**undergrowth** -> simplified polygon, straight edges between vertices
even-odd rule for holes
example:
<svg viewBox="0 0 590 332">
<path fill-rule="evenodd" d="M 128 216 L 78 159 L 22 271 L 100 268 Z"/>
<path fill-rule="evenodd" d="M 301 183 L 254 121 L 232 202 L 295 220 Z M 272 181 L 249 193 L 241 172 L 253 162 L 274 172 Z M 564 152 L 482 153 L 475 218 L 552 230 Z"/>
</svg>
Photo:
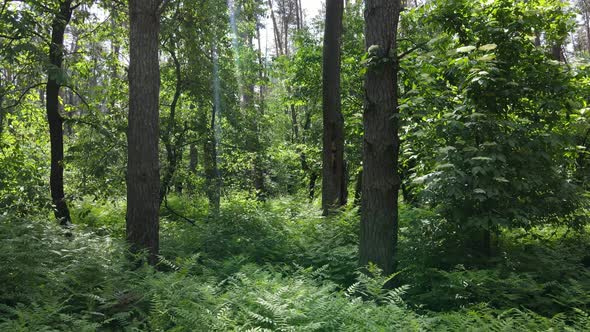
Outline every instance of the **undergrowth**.
<svg viewBox="0 0 590 332">
<path fill-rule="evenodd" d="M 585 261 L 588 241 L 577 236 L 545 237 L 540 230 L 537 237 L 513 233 L 503 234 L 499 243 L 497 259 L 491 265 L 476 268 L 458 264 L 450 268 L 437 264 L 436 255 L 445 252 L 447 243 L 437 241 L 435 232 L 416 233 L 413 223 L 436 223 L 435 216 L 428 212 L 408 209 L 402 210 L 402 234 L 400 246 L 400 272 L 393 277 L 399 287 L 392 290 L 382 289 L 389 278 L 370 266 L 371 277 L 356 271 L 358 215 L 355 210 L 345 211 L 337 217 L 324 218 L 314 206 L 302 200 L 284 198 L 263 203 L 243 198 L 224 202 L 219 217 L 210 217 L 204 202 L 172 197 L 168 203 L 172 211 L 162 210 L 162 246 L 160 262 L 156 268 L 135 265 L 122 239 L 124 220 L 120 205 L 83 202 L 74 208 L 76 226 L 68 232 L 40 217 L 23 218 L 7 214 L 0 218 L 0 331 L 483 331 L 576 331 L 589 330 L 590 276 Z"/>
</svg>

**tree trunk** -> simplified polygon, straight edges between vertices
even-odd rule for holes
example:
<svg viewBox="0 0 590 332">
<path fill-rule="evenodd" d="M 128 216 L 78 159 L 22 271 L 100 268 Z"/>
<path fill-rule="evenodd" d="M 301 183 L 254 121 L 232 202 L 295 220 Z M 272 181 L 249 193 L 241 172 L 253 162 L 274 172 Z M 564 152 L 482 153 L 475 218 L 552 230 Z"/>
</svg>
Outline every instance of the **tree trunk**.
<svg viewBox="0 0 590 332">
<path fill-rule="evenodd" d="M 168 192 L 179 161 L 179 150 L 183 143 L 173 139 L 175 133 L 176 123 L 176 108 L 182 92 L 182 85 L 181 66 L 174 49 L 176 45 L 172 45 L 172 48 L 168 50 L 174 65 L 176 83 L 172 102 L 170 106 L 170 115 L 169 115 L 167 128 L 163 138 L 166 151 L 168 166 L 162 180 L 160 191 L 160 199 L 159 203 L 161 204 Z"/>
<path fill-rule="evenodd" d="M 358 172 L 355 185 L 355 190 L 354 199 L 353 203 L 354 207 L 360 207 L 361 203 L 362 191 L 362 179 L 363 173 L 362 169 Z"/>
<path fill-rule="evenodd" d="M 217 163 L 217 154 L 214 133 L 212 128 L 209 139 L 205 140 L 204 151 L 204 161 L 206 188 L 206 192 L 209 203 L 210 215 L 218 215 L 220 207 L 220 175 Z M 214 122 L 215 112 L 213 109 L 212 122 Z"/>
<path fill-rule="evenodd" d="M 60 2 L 59 11 L 56 15 L 52 23 L 52 28 L 51 41 L 49 55 L 51 65 L 48 71 L 48 79 L 46 87 L 46 109 L 50 135 L 51 157 L 50 188 L 55 217 L 59 220 L 60 224 L 65 226 L 71 223 L 70 213 L 65 200 L 63 175 L 64 165 L 63 120 L 59 112 L 59 93 L 61 85 L 64 41 L 65 29 L 71 18 L 73 9 L 71 0 L 65 0 Z"/>
<path fill-rule="evenodd" d="M 160 26 L 159 11 L 160 0 L 129 0 L 130 32 L 129 92 L 128 147 L 127 190 L 127 239 L 131 245 L 133 251 L 148 250 L 148 263 L 156 264 L 159 247 L 159 209 L 160 187 L 159 162 L 159 95 L 160 85 L 159 62 L 159 30 Z"/>
<path fill-rule="evenodd" d="M 289 24 L 291 16 L 291 11 L 287 9 L 287 4 L 286 6 L 284 0 L 283 3 L 283 15 L 282 20 L 284 32 L 283 30 L 283 45 L 284 55 L 288 57 L 289 57 Z"/>
<path fill-rule="evenodd" d="M 188 169 L 189 173 L 193 176 L 197 173 L 196 172 L 198 161 L 198 151 L 196 146 L 193 142 L 189 146 L 189 164 Z M 194 185 L 192 180 L 190 182 L 189 180 L 187 187 L 189 195 L 194 193 Z"/>
<path fill-rule="evenodd" d="M 340 53 L 341 43 L 343 8 L 343 0 L 326 0 L 326 15 L 323 54 L 323 152 L 322 183 L 322 204 L 323 214 L 327 215 L 346 204 L 346 194 L 344 158 L 344 120 L 341 111 L 340 80 L 340 72 L 341 58 Z"/>
<path fill-rule="evenodd" d="M 564 59 L 562 51 L 562 45 L 560 44 L 556 44 L 552 46 L 551 51 L 553 59 L 560 62 L 564 61 Z"/>
<path fill-rule="evenodd" d="M 297 30 L 300 30 L 302 27 L 300 14 L 299 5 L 299 0 L 295 0 L 294 2 L 295 10 L 295 17 Z"/>
<path fill-rule="evenodd" d="M 257 198 L 260 200 L 265 200 L 267 195 L 267 191 L 265 187 L 265 172 L 263 163 L 265 152 L 265 148 L 262 146 L 260 137 L 261 135 L 261 125 L 259 120 L 255 118 L 255 123 L 256 141 L 257 145 L 256 150 L 256 157 L 254 161 L 254 179 L 253 184 L 256 191 Z M 256 34 L 258 50 L 257 51 L 259 71 L 258 73 L 259 87 L 259 108 L 258 117 L 262 120 L 264 116 L 265 100 L 265 71 L 262 53 L 260 31 L 260 25 L 257 20 L 256 29 Z"/>
<path fill-rule="evenodd" d="M 317 172 L 313 171 L 311 171 L 309 179 L 308 189 L 308 193 L 310 201 L 311 202 L 314 200 L 315 196 L 316 183 L 318 176 Z"/>
<path fill-rule="evenodd" d="M 210 215 L 218 215 L 220 208 L 221 184 L 221 177 L 217 162 L 217 144 L 218 146 L 216 131 L 216 119 L 220 110 L 220 89 L 218 59 L 216 45 L 213 45 L 212 49 L 213 69 L 213 100 L 213 105 L 211 117 L 209 137 L 205 142 L 204 149 L 204 164 L 206 180 L 206 193 L 208 197 L 210 210 Z"/>
<path fill-rule="evenodd" d="M 360 263 L 362 267 L 374 262 L 387 276 L 395 271 L 395 259 L 398 223 L 398 195 L 400 180 L 397 170 L 399 149 L 397 95 L 397 63 L 390 56 L 396 54 L 397 29 L 399 18 L 400 4 L 399 0 L 367 0 L 365 11 L 365 28 L 366 48 L 377 48 L 373 56 L 384 58 L 389 57 L 389 60 L 368 69 L 365 81 L 365 108 L 363 117 L 364 125 L 362 197 L 361 201 Z"/>
<path fill-rule="evenodd" d="M 302 0 L 296 0 L 294 1 L 298 2 L 299 15 L 300 19 L 301 22 L 299 23 L 301 24 L 300 29 L 302 29 L 305 25 L 305 20 L 303 12 L 303 7 L 301 1 Z"/>
<path fill-rule="evenodd" d="M 277 56 L 283 55 L 284 54 L 282 45 L 282 41 L 281 32 L 279 29 L 276 19 L 272 2 L 272 0 L 268 0 L 268 2 L 271 14 L 271 20 L 272 18 L 274 37 L 275 41 L 275 45 L 277 48 Z"/>
</svg>

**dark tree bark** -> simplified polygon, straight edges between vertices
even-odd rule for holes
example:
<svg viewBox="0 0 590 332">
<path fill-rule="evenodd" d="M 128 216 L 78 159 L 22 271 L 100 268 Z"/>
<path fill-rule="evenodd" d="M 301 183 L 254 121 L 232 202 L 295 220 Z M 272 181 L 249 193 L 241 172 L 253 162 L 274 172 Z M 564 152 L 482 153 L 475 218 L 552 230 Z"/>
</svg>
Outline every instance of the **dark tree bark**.
<svg viewBox="0 0 590 332">
<path fill-rule="evenodd" d="M 59 9 L 52 23 L 51 43 L 49 52 L 50 66 L 48 73 L 48 79 L 46 87 L 46 109 L 49 127 L 51 152 L 50 186 L 52 201 L 54 208 L 54 215 L 59 221 L 61 225 L 67 225 L 71 223 L 70 213 L 65 199 L 63 175 L 64 163 L 63 124 L 63 119 L 59 112 L 59 94 L 61 86 L 61 73 L 63 61 L 64 36 L 66 27 L 71 18 L 73 10 L 71 0 L 65 0 L 59 2 Z"/>
<path fill-rule="evenodd" d="M 159 164 L 159 92 L 160 88 L 159 57 L 158 51 L 159 45 L 160 14 L 159 12 L 160 0 L 129 0 L 130 32 L 129 94 L 128 156 L 127 179 L 127 239 L 134 251 L 147 249 L 149 256 L 148 261 L 151 265 L 156 263 L 159 249 L 159 209 L 160 187 Z"/>
<path fill-rule="evenodd" d="M 198 153 L 197 146 L 193 143 L 192 142 L 189 146 L 189 163 L 188 168 L 189 174 L 194 175 L 196 174 L 196 171 L 198 163 Z M 188 192 L 189 194 L 193 194 L 195 189 L 193 183 L 193 181 L 189 181 L 187 186 Z"/>
<path fill-rule="evenodd" d="M 353 205 L 356 207 L 360 207 L 361 203 L 362 191 L 362 179 L 363 173 L 362 168 L 358 173 L 356 178 L 355 189 Z"/>
<path fill-rule="evenodd" d="M 341 58 L 340 54 L 342 30 L 343 0 L 327 0 L 323 54 L 323 155 L 322 178 L 322 204 L 323 214 L 327 215 L 346 204 L 346 178 L 344 160 L 344 121 L 341 109 L 340 82 L 340 72 Z"/>
<path fill-rule="evenodd" d="M 563 55 L 562 49 L 562 45 L 560 44 L 556 44 L 551 46 L 551 54 L 554 60 L 558 61 L 563 62 L 565 59 Z"/>
<path fill-rule="evenodd" d="M 400 180 L 397 170 L 400 141 L 398 135 L 397 67 L 396 50 L 397 30 L 400 8 L 400 0 L 366 0 L 365 15 L 365 26 L 366 49 L 372 48 L 372 56 L 389 60 L 368 69 L 365 81 L 365 108 L 363 117 L 364 125 L 362 197 L 361 201 L 360 266 L 373 263 L 382 269 L 385 276 L 395 272 L 395 259 L 398 223 L 398 195 Z"/>
</svg>

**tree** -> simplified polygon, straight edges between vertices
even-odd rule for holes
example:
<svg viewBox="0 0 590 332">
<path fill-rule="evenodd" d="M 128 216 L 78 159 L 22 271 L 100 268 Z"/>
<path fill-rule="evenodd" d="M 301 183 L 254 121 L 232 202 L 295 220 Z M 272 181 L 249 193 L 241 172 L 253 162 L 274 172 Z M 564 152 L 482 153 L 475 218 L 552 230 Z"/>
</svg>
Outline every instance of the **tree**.
<svg viewBox="0 0 590 332">
<path fill-rule="evenodd" d="M 158 50 L 159 46 L 160 8 L 162 1 L 158 0 L 129 0 L 130 28 L 129 98 L 128 141 L 127 190 L 127 239 L 131 244 L 134 251 L 147 249 L 149 256 L 148 260 L 149 264 L 155 264 L 159 248 L 159 208 L 160 188 L 159 165 L 159 95 L 160 83 Z"/>
<path fill-rule="evenodd" d="M 206 193 L 209 201 L 210 215 L 219 215 L 221 192 L 221 176 L 218 164 L 218 152 L 221 104 L 221 84 L 219 74 L 219 56 L 217 52 L 217 44 L 212 42 L 211 57 L 213 64 L 213 100 L 209 132 L 204 145 L 204 152 L 205 156 L 204 164 L 206 179 Z"/>
<path fill-rule="evenodd" d="M 397 172 L 399 148 L 398 120 L 396 39 L 400 8 L 400 0 L 367 0 L 365 11 L 365 45 L 369 54 L 365 84 L 365 107 L 363 117 L 364 126 L 362 190 L 360 244 L 360 265 L 365 266 L 373 262 L 387 275 L 395 271 L 395 257 L 398 223 L 398 193 L 400 185 L 400 178 Z"/>
<path fill-rule="evenodd" d="M 327 0 L 326 5 L 326 14 L 324 40 L 323 55 L 323 155 L 322 202 L 323 215 L 327 215 L 333 210 L 346 204 L 347 196 L 347 188 L 344 158 L 344 121 L 341 109 L 340 84 L 340 70 L 341 58 L 340 54 L 342 29 L 343 0 Z"/>
<path fill-rule="evenodd" d="M 424 24 L 423 17 L 425 8 L 410 15 L 404 15 L 408 33 L 407 38 L 400 46 L 400 53 L 409 55 L 401 60 L 400 107 L 403 111 L 403 160 L 408 170 L 409 189 L 419 205 L 436 211 L 440 216 L 436 226 L 448 241 L 448 251 L 436 263 L 450 267 L 458 264 L 489 263 L 489 258 L 497 253 L 496 244 L 506 229 L 531 228 L 552 223 L 581 224 L 579 213 L 582 200 L 575 175 L 575 146 L 585 146 L 584 140 L 573 138 L 584 133 L 587 121 L 575 115 L 586 103 L 578 89 L 585 87 L 579 80 L 586 74 L 572 76 L 569 65 L 556 63 L 547 51 L 555 41 L 565 40 L 571 16 L 561 8 L 561 2 L 531 1 L 515 3 L 511 1 L 475 2 L 466 0 L 454 2 L 440 0 L 430 13 L 432 24 Z M 543 31 L 545 47 L 536 47 L 531 37 L 538 31 Z M 415 49 L 415 41 L 429 43 L 424 49 Z M 430 42 L 432 35 L 440 36 L 435 42 Z M 462 40 L 453 37 L 462 34 Z M 539 12 L 545 13 L 540 21 Z"/>
<path fill-rule="evenodd" d="M 64 40 L 65 29 L 71 18 L 74 8 L 71 0 L 59 1 L 59 8 L 53 20 L 52 25 L 51 41 L 49 53 L 50 65 L 48 71 L 48 80 L 46 86 L 46 109 L 50 135 L 51 159 L 50 188 L 55 217 L 59 220 L 60 224 L 67 225 L 71 223 L 70 213 L 65 200 L 63 175 L 64 163 L 63 120 L 59 112 L 59 93 L 64 76 L 62 72 Z"/>
</svg>

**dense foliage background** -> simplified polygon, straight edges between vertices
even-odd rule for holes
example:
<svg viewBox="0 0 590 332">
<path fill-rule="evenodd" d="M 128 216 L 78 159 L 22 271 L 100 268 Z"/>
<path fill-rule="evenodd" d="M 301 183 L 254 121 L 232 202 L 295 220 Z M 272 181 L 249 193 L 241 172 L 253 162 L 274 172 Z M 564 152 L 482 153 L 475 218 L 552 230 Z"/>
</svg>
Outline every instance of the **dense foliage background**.
<svg viewBox="0 0 590 332">
<path fill-rule="evenodd" d="M 61 1 L 1 1 L 0 7 L 0 331 L 396 331 L 400 330 L 581 331 L 590 329 L 590 238 L 588 232 L 590 173 L 590 5 L 587 1 L 531 0 L 446 0 L 404 1 L 398 35 L 401 198 L 397 274 L 383 276 L 376 266 L 358 269 L 360 174 L 362 167 L 364 76 L 382 60 L 364 47 L 363 1 L 346 0 L 342 39 L 341 90 L 349 200 L 339 213 L 325 217 L 320 210 L 322 162 L 322 48 L 325 15 L 303 18 L 297 0 L 169 1 L 162 8 L 160 42 L 160 157 L 163 200 L 160 217 L 161 252 L 157 266 L 139 265 L 125 242 L 125 228 L 129 43 L 127 2 L 110 0 L 80 0 L 66 29 L 63 68 L 53 68 L 49 59 L 51 25 Z M 45 82 L 49 76 L 61 83 L 60 108 L 65 130 L 65 190 L 74 226 L 63 229 L 51 216 L 49 138 L 45 113 Z"/>
</svg>

